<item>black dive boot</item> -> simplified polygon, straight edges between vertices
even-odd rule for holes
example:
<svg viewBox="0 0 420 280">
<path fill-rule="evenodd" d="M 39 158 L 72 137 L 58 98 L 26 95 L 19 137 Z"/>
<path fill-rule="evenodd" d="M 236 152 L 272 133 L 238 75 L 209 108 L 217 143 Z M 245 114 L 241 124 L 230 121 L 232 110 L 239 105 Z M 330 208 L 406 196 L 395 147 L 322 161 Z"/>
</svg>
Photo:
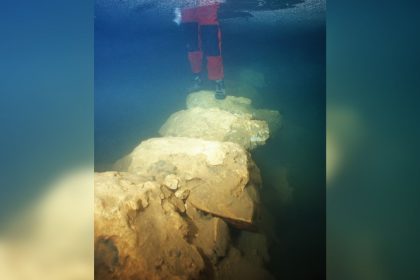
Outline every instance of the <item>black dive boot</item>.
<svg viewBox="0 0 420 280">
<path fill-rule="evenodd" d="M 198 91 L 202 89 L 202 81 L 200 75 L 201 74 L 194 74 L 191 86 L 188 88 L 188 92 L 193 92 Z"/>
<path fill-rule="evenodd" d="M 225 87 L 224 84 L 224 80 L 216 80 L 215 83 L 216 83 L 215 98 L 220 100 L 225 99 L 226 95 Z"/>
</svg>

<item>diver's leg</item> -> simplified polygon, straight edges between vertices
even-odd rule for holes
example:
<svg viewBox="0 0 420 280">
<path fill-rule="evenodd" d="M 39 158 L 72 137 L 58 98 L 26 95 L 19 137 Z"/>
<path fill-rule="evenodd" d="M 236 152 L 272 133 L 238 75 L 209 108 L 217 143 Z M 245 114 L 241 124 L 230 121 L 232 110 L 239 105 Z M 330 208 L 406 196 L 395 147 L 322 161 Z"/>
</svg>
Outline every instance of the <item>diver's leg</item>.
<svg viewBox="0 0 420 280">
<path fill-rule="evenodd" d="M 216 91 L 215 97 L 219 99 L 224 99 L 226 94 L 224 84 L 224 76 L 223 61 L 221 53 L 221 34 L 220 29 L 218 25 L 204 25 L 201 27 L 203 47 L 203 51 L 207 59 L 207 66 L 208 76 L 209 80 L 215 81 Z"/>
<path fill-rule="evenodd" d="M 201 86 L 201 79 L 200 74 L 202 70 L 202 66 L 203 54 L 201 50 L 201 43 L 199 29 L 199 23 L 196 16 L 196 9 L 184 9 L 181 11 L 182 21 L 181 25 L 184 32 L 186 46 L 188 54 L 188 58 L 193 76 L 193 86 L 188 90 L 193 91 L 198 90 Z"/>
<path fill-rule="evenodd" d="M 201 28 L 203 51 L 207 59 L 207 64 L 208 76 L 209 80 L 220 80 L 224 78 L 223 63 L 221 52 L 221 34 L 220 30 L 219 25 L 202 25 Z"/>
<path fill-rule="evenodd" d="M 224 78 L 224 74 L 222 54 L 221 43 L 222 45 L 221 32 L 218 21 L 217 14 L 219 5 L 212 5 L 199 8 L 199 11 L 197 12 L 200 25 L 202 48 L 207 60 L 207 68 L 209 80 L 215 81 L 216 87 L 216 98 L 222 99 L 225 97 Z"/>
</svg>

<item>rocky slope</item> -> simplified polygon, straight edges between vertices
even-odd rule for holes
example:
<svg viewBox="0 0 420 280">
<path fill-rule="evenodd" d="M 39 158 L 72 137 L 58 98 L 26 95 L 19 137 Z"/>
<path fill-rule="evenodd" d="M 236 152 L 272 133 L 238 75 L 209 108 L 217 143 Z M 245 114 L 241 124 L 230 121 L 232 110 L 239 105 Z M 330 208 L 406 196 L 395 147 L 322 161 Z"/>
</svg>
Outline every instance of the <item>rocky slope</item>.
<svg viewBox="0 0 420 280">
<path fill-rule="evenodd" d="M 280 116 L 278 112 L 265 110 L 270 117 L 257 119 L 255 115 L 262 110 L 252 109 L 250 99 L 229 96 L 225 101 L 215 100 L 209 92 L 197 92 L 187 98 L 187 109 L 173 114 L 159 131 L 163 137 L 149 139 L 140 143 L 131 153 L 117 162 L 113 171 L 95 174 L 95 278 L 104 279 L 272 279 L 270 273 L 263 268 L 268 259 L 267 240 L 262 229 L 264 220 L 259 193 L 262 183 L 259 170 L 248 151 L 265 143 L 269 136 L 268 120 L 280 125 Z"/>
</svg>

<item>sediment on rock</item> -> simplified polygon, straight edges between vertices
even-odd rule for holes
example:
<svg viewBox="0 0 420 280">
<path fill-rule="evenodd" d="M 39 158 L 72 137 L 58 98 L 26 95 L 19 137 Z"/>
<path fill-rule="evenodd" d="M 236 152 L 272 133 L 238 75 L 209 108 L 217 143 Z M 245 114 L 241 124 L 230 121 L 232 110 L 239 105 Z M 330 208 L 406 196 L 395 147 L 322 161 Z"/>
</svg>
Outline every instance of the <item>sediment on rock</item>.
<svg viewBox="0 0 420 280">
<path fill-rule="evenodd" d="M 175 192 L 168 189 L 155 181 L 148 181 L 144 178 L 130 173 L 120 172 L 95 173 L 95 226 L 95 276 L 99 279 L 117 279 L 126 280 L 141 277 L 141 279 L 203 279 L 204 275 L 231 275 L 225 271 L 227 266 L 239 267 L 243 265 L 254 267 L 252 271 L 261 273 L 265 270 L 259 268 L 265 260 L 266 244 L 259 242 L 264 237 L 250 233 L 242 235 L 237 242 L 239 249 L 232 247 L 229 227 L 224 220 L 201 211 L 189 202 L 190 198 L 180 199 L 175 196 Z M 227 251 L 241 250 L 247 258 L 242 260 Z"/>
<path fill-rule="evenodd" d="M 188 109 L 195 108 L 204 108 L 206 109 L 215 108 L 232 113 L 238 115 L 250 115 L 252 119 L 265 121 L 268 125 L 270 130 L 270 134 L 273 135 L 282 125 L 282 118 L 281 114 L 277 111 L 274 110 L 260 109 L 253 108 L 251 99 L 245 98 L 246 97 L 227 96 L 225 100 L 220 100 L 214 99 L 214 93 L 210 91 L 206 91 L 201 91 L 195 92 L 188 95 L 186 104 Z"/>
<path fill-rule="evenodd" d="M 183 219 L 177 206 L 170 197 L 166 197 L 161 191 L 159 182 L 145 181 L 129 173 L 108 172 L 95 174 L 95 273 L 98 279 L 131 279 L 135 278 L 150 279 L 197 279 L 204 268 L 204 262 L 197 248 L 186 239 L 190 231 L 188 223 Z"/>
<path fill-rule="evenodd" d="M 233 142 L 238 144 L 246 149 L 253 149 L 260 145 L 264 145 L 269 136 L 269 129 L 266 121 L 252 119 L 252 114 L 236 114 L 216 108 L 205 109 L 205 108 L 196 107 L 189 109 L 180 111 L 173 114 L 165 123 L 161 128 L 159 132 L 161 136 L 175 136 L 195 138 L 225 142 Z"/>
<path fill-rule="evenodd" d="M 171 176 L 179 182 L 179 190 L 189 190 L 188 200 L 195 207 L 203 211 L 224 219 L 235 226 L 243 228 L 252 227 L 259 203 L 259 195 L 258 190 L 261 186 L 260 176 L 248 152 L 237 144 L 229 142 L 210 141 L 193 138 L 177 137 L 166 137 L 162 138 L 154 138 L 143 142 L 127 156 L 115 165 L 117 171 L 125 171 L 147 177 L 153 177 L 160 183 L 165 184 L 165 179 Z"/>
</svg>

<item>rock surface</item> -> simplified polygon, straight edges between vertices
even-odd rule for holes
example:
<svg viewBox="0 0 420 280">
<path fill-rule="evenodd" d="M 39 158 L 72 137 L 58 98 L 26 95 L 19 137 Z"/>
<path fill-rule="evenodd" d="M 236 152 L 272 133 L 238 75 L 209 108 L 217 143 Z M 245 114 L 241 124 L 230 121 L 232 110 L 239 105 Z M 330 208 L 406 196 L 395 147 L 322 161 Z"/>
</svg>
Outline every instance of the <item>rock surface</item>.
<svg viewBox="0 0 420 280">
<path fill-rule="evenodd" d="M 189 109 L 177 112 L 172 115 L 161 128 L 159 132 L 162 136 L 176 136 L 198 138 L 208 140 L 215 140 L 225 142 L 233 142 L 238 144 L 247 149 L 253 149 L 260 145 L 264 145 L 269 136 L 269 129 L 266 121 L 254 120 L 250 114 L 236 114 L 216 108 L 207 109 L 199 107 Z"/>
<path fill-rule="evenodd" d="M 259 201 L 258 189 L 261 185 L 261 180 L 258 168 L 254 164 L 248 152 L 236 143 L 222 142 L 180 137 L 166 137 L 164 138 L 154 138 L 143 142 L 130 154 L 115 164 L 116 171 L 125 171 L 147 177 L 153 178 L 159 182 L 163 182 L 168 175 L 173 175 L 179 177 L 179 190 L 189 190 L 188 200 L 193 206 L 205 212 L 222 218 L 240 228 L 249 228 L 253 227 L 254 218 L 256 214 Z"/>
<path fill-rule="evenodd" d="M 260 172 L 247 151 L 265 143 L 272 131 L 281 126 L 281 115 L 276 111 L 253 109 L 250 99 L 230 96 L 223 100 L 215 100 L 213 92 L 201 91 L 188 95 L 187 109 L 174 113 L 160 129 L 161 138 L 153 138 L 142 142 L 128 155 L 114 164 L 115 171 L 95 174 L 95 235 L 95 278 L 103 280 L 125 280 L 140 279 L 144 280 L 235 279 L 273 279 L 272 275 L 263 268 L 269 259 L 267 247 L 266 228 L 270 223 L 260 202 L 259 191 L 262 184 Z M 262 82 L 260 77 L 253 82 Z"/>
<path fill-rule="evenodd" d="M 181 216 L 172 202 L 166 198 L 162 199 L 159 184 L 128 173 L 107 172 L 95 174 L 95 274 L 95 278 L 102 279 L 198 279 L 205 266 L 204 261 L 197 248 L 186 240 L 189 233 L 189 225 Z"/>
<path fill-rule="evenodd" d="M 262 268 L 267 259 L 265 238 L 260 234 L 242 232 L 236 242 L 231 242 L 229 227 L 223 220 L 198 210 L 188 199 L 178 199 L 174 192 L 156 182 L 135 174 L 123 172 L 95 173 L 94 242 L 95 240 L 95 278 L 103 280 L 117 279 L 121 280 L 142 279 L 146 280 L 169 279 L 272 279 L 269 273 Z M 234 247 L 233 243 L 237 244 L 238 248 Z"/>
<path fill-rule="evenodd" d="M 197 107 L 209 109 L 210 108 L 218 108 L 218 109 L 240 115 L 245 114 L 251 115 L 251 119 L 266 121 L 270 129 L 270 134 L 272 134 L 281 127 L 281 123 L 282 121 L 280 113 L 278 111 L 262 109 L 257 109 L 253 108 L 251 99 L 246 98 L 242 97 L 228 96 L 223 100 L 218 100 L 214 98 L 214 93 L 210 91 L 200 91 L 189 94 L 187 98 L 187 108 L 189 109 Z"/>
</svg>

